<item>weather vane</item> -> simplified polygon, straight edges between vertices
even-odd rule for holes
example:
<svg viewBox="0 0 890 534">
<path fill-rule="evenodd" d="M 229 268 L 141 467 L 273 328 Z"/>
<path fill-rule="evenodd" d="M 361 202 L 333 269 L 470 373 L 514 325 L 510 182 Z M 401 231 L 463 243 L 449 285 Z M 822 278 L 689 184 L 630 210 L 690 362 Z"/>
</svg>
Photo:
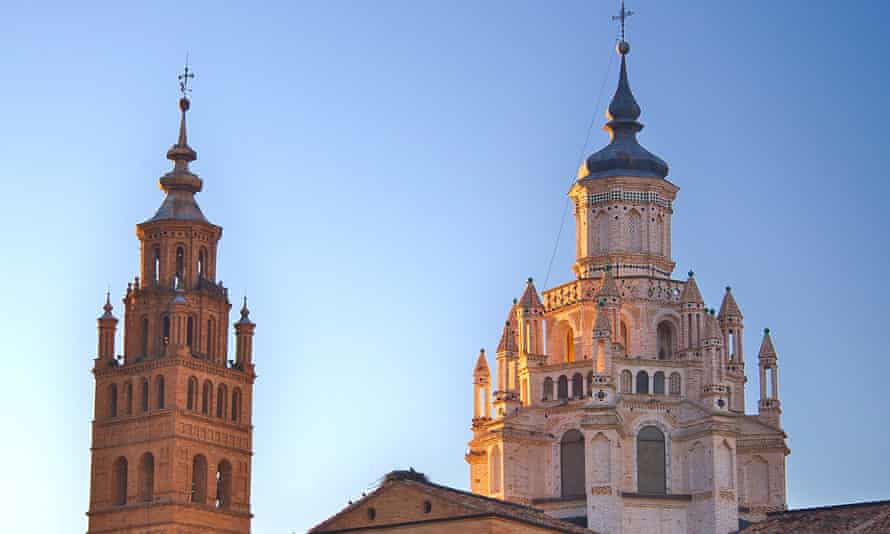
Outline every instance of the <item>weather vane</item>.
<svg viewBox="0 0 890 534">
<path fill-rule="evenodd" d="M 187 94 L 191 92 L 191 88 L 189 86 L 189 80 L 194 78 L 194 73 L 189 70 L 188 57 L 187 53 L 186 61 L 183 73 L 178 75 L 179 85 L 183 98 L 187 97 Z"/>
<path fill-rule="evenodd" d="M 635 13 L 633 11 L 627 10 L 625 8 L 624 0 L 621 0 L 620 9 L 619 14 L 612 16 L 612 20 L 616 20 L 620 21 L 620 37 L 621 41 L 625 41 L 625 24 L 626 18 L 631 16 Z"/>
</svg>

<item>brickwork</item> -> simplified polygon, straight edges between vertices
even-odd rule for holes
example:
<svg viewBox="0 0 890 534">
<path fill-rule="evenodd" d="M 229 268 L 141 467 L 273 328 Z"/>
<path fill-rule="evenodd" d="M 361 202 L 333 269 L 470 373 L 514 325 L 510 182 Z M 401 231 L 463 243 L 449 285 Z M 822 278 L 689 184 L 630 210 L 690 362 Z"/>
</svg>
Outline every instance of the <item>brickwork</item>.
<svg viewBox="0 0 890 534">
<path fill-rule="evenodd" d="M 175 167 L 160 180 L 167 197 L 153 218 L 137 226 L 141 255 L 141 272 L 127 288 L 124 303 L 124 354 L 114 354 L 114 336 L 117 324 L 109 299 L 99 320 L 99 350 L 93 369 L 96 385 L 93 427 L 89 533 L 248 533 L 250 529 L 250 493 L 252 442 L 252 391 L 255 375 L 250 351 L 254 325 L 248 318 L 246 303 L 236 329 L 238 348 L 234 362 L 228 361 L 228 316 L 231 307 L 225 287 L 216 280 L 216 254 L 222 229 L 207 222 L 194 200 L 202 181 L 187 168 L 196 156 L 185 140 L 185 116 L 189 101 L 181 100 L 183 117 L 179 141 L 167 152 Z"/>
</svg>

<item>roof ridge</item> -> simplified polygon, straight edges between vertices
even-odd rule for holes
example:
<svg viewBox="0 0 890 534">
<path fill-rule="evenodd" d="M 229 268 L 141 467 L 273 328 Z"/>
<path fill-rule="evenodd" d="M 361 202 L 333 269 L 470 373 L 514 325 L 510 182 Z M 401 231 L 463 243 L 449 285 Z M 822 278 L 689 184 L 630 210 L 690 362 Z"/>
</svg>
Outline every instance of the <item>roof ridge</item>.
<svg viewBox="0 0 890 534">
<path fill-rule="evenodd" d="M 863 502 L 847 503 L 836 505 L 828 505 L 806 508 L 802 508 L 791 510 L 768 512 L 766 516 L 773 517 L 786 514 L 800 513 L 816 511 L 831 510 L 855 508 L 874 506 L 881 506 L 886 505 L 890 506 L 890 500 L 882 500 L 878 501 L 869 501 Z"/>
</svg>

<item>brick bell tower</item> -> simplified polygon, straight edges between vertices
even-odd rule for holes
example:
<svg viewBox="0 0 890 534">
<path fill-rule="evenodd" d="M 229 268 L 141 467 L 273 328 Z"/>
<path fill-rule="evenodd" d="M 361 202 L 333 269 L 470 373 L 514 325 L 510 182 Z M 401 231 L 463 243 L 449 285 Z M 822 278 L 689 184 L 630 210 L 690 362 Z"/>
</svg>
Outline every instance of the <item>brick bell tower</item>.
<svg viewBox="0 0 890 534">
<path fill-rule="evenodd" d="M 250 321 L 246 298 L 235 326 L 236 346 L 234 360 L 228 360 L 228 320 L 231 307 L 227 290 L 217 278 L 217 248 L 223 229 L 206 220 L 194 197 L 202 188 L 202 180 L 188 168 L 198 155 L 186 142 L 186 116 L 190 103 L 186 96 L 190 74 L 187 67 L 182 77 L 181 121 L 178 140 L 166 154 L 175 166 L 159 180 L 165 199 L 154 217 L 136 226 L 141 255 L 141 272 L 127 288 L 124 304 L 123 355 L 115 355 L 115 336 L 118 320 L 113 314 L 110 298 L 106 298 L 105 313 L 98 319 L 99 341 L 93 372 L 96 382 L 92 445 L 89 533 L 249 533 L 251 520 L 250 495 L 252 444 L 252 388 L 256 377 L 252 360 L 252 341 L 255 325 Z"/>
</svg>

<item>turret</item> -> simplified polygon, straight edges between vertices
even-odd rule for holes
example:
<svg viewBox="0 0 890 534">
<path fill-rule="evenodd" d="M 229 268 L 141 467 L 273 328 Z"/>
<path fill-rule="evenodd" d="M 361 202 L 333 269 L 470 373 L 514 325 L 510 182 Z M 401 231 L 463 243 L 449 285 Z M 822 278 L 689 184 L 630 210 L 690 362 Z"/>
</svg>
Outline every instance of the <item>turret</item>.
<svg viewBox="0 0 890 534">
<path fill-rule="evenodd" d="M 721 329 L 723 334 L 724 346 L 728 356 L 728 362 L 733 364 L 740 365 L 744 365 L 743 352 L 743 316 L 735 300 L 731 291 L 731 287 L 727 286 L 725 292 L 718 316 Z"/>
<path fill-rule="evenodd" d="M 730 388 L 724 383 L 723 362 L 723 338 L 715 312 L 712 308 L 711 310 L 706 310 L 702 317 L 703 329 L 701 335 L 701 350 L 705 373 L 705 380 L 702 392 L 702 401 L 716 412 L 725 412 L 730 410 Z"/>
<path fill-rule="evenodd" d="M 97 366 L 102 365 L 112 365 L 115 361 L 115 339 L 118 320 L 112 313 L 113 307 L 110 302 L 110 292 L 106 294 L 106 304 L 103 306 L 104 314 L 97 319 L 98 325 L 98 345 L 96 362 Z"/>
<path fill-rule="evenodd" d="M 612 270 L 611 266 L 607 266 L 604 271 L 602 277 L 601 285 L 596 295 L 597 300 L 602 306 L 603 310 L 609 321 L 611 326 L 611 341 L 617 341 L 622 339 L 619 332 L 620 324 L 620 314 L 621 298 L 619 289 L 612 274 Z"/>
<path fill-rule="evenodd" d="M 255 325 L 249 318 L 249 310 L 247 306 L 247 297 L 245 296 L 243 300 L 243 305 L 240 311 L 240 319 L 234 325 L 236 333 L 236 367 L 243 370 L 247 370 L 252 367 L 252 347 Z"/>
<path fill-rule="evenodd" d="M 491 396 L 490 385 L 490 373 L 484 349 L 480 349 L 473 375 L 474 399 L 474 407 L 473 426 L 474 428 L 491 419 L 491 411 L 490 400 Z"/>
<path fill-rule="evenodd" d="M 760 400 L 758 404 L 758 414 L 761 419 L 775 426 L 780 426 L 781 408 L 778 393 L 778 374 L 777 355 L 770 336 L 770 329 L 766 327 L 758 356 L 760 391 Z M 768 381 L 771 386 L 768 388 Z"/>
<path fill-rule="evenodd" d="M 612 324 L 608 317 L 609 311 L 604 300 L 600 300 L 593 330 L 593 382 L 590 393 L 592 398 L 591 405 L 601 406 L 606 405 L 614 405 L 616 399 L 612 371 Z"/>
<path fill-rule="evenodd" d="M 543 355 L 544 342 L 543 337 L 544 308 L 533 282 L 533 278 L 528 278 L 526 287 L 516 307 L 519 339 L 519 353 L 527 355 Z"/>
<path fill-rule="evenodd" d="M 694 272 L 690 270 L 680 298 L 681 314 L 681 338 L 683 341 L 682 346 L 684 350 L 692 352 L 701 345 L 702 327 L 704 326 L 703 321 L 705 313 L 704 302 L 694 277 Z"/>
<path fill-rule="evenodd" d="M 502 416 L 507 413 L 512 413 L 519 404 L 518 381 L 519 359 L 519 344 L 518 339 L 519 321 L 518 300 L 514 299 L 506 320 L 496 353 L 497 371 L 497 379 L 496 388 L 493 393 L 496 416 Z"/>
<path fill-rule="evenodd" d="M 726 378 L 732 385 L 731 404 L 734 411 L 743 413 L 745 409 L 745 384 L 747 380 L 744 369 L 743 348 L 743 316 L 735 300 L 730 287 L 727 285 L 718 316 L 719 323 L 723 337 L 724 363 L 727 374 Z"/>
</svg>

